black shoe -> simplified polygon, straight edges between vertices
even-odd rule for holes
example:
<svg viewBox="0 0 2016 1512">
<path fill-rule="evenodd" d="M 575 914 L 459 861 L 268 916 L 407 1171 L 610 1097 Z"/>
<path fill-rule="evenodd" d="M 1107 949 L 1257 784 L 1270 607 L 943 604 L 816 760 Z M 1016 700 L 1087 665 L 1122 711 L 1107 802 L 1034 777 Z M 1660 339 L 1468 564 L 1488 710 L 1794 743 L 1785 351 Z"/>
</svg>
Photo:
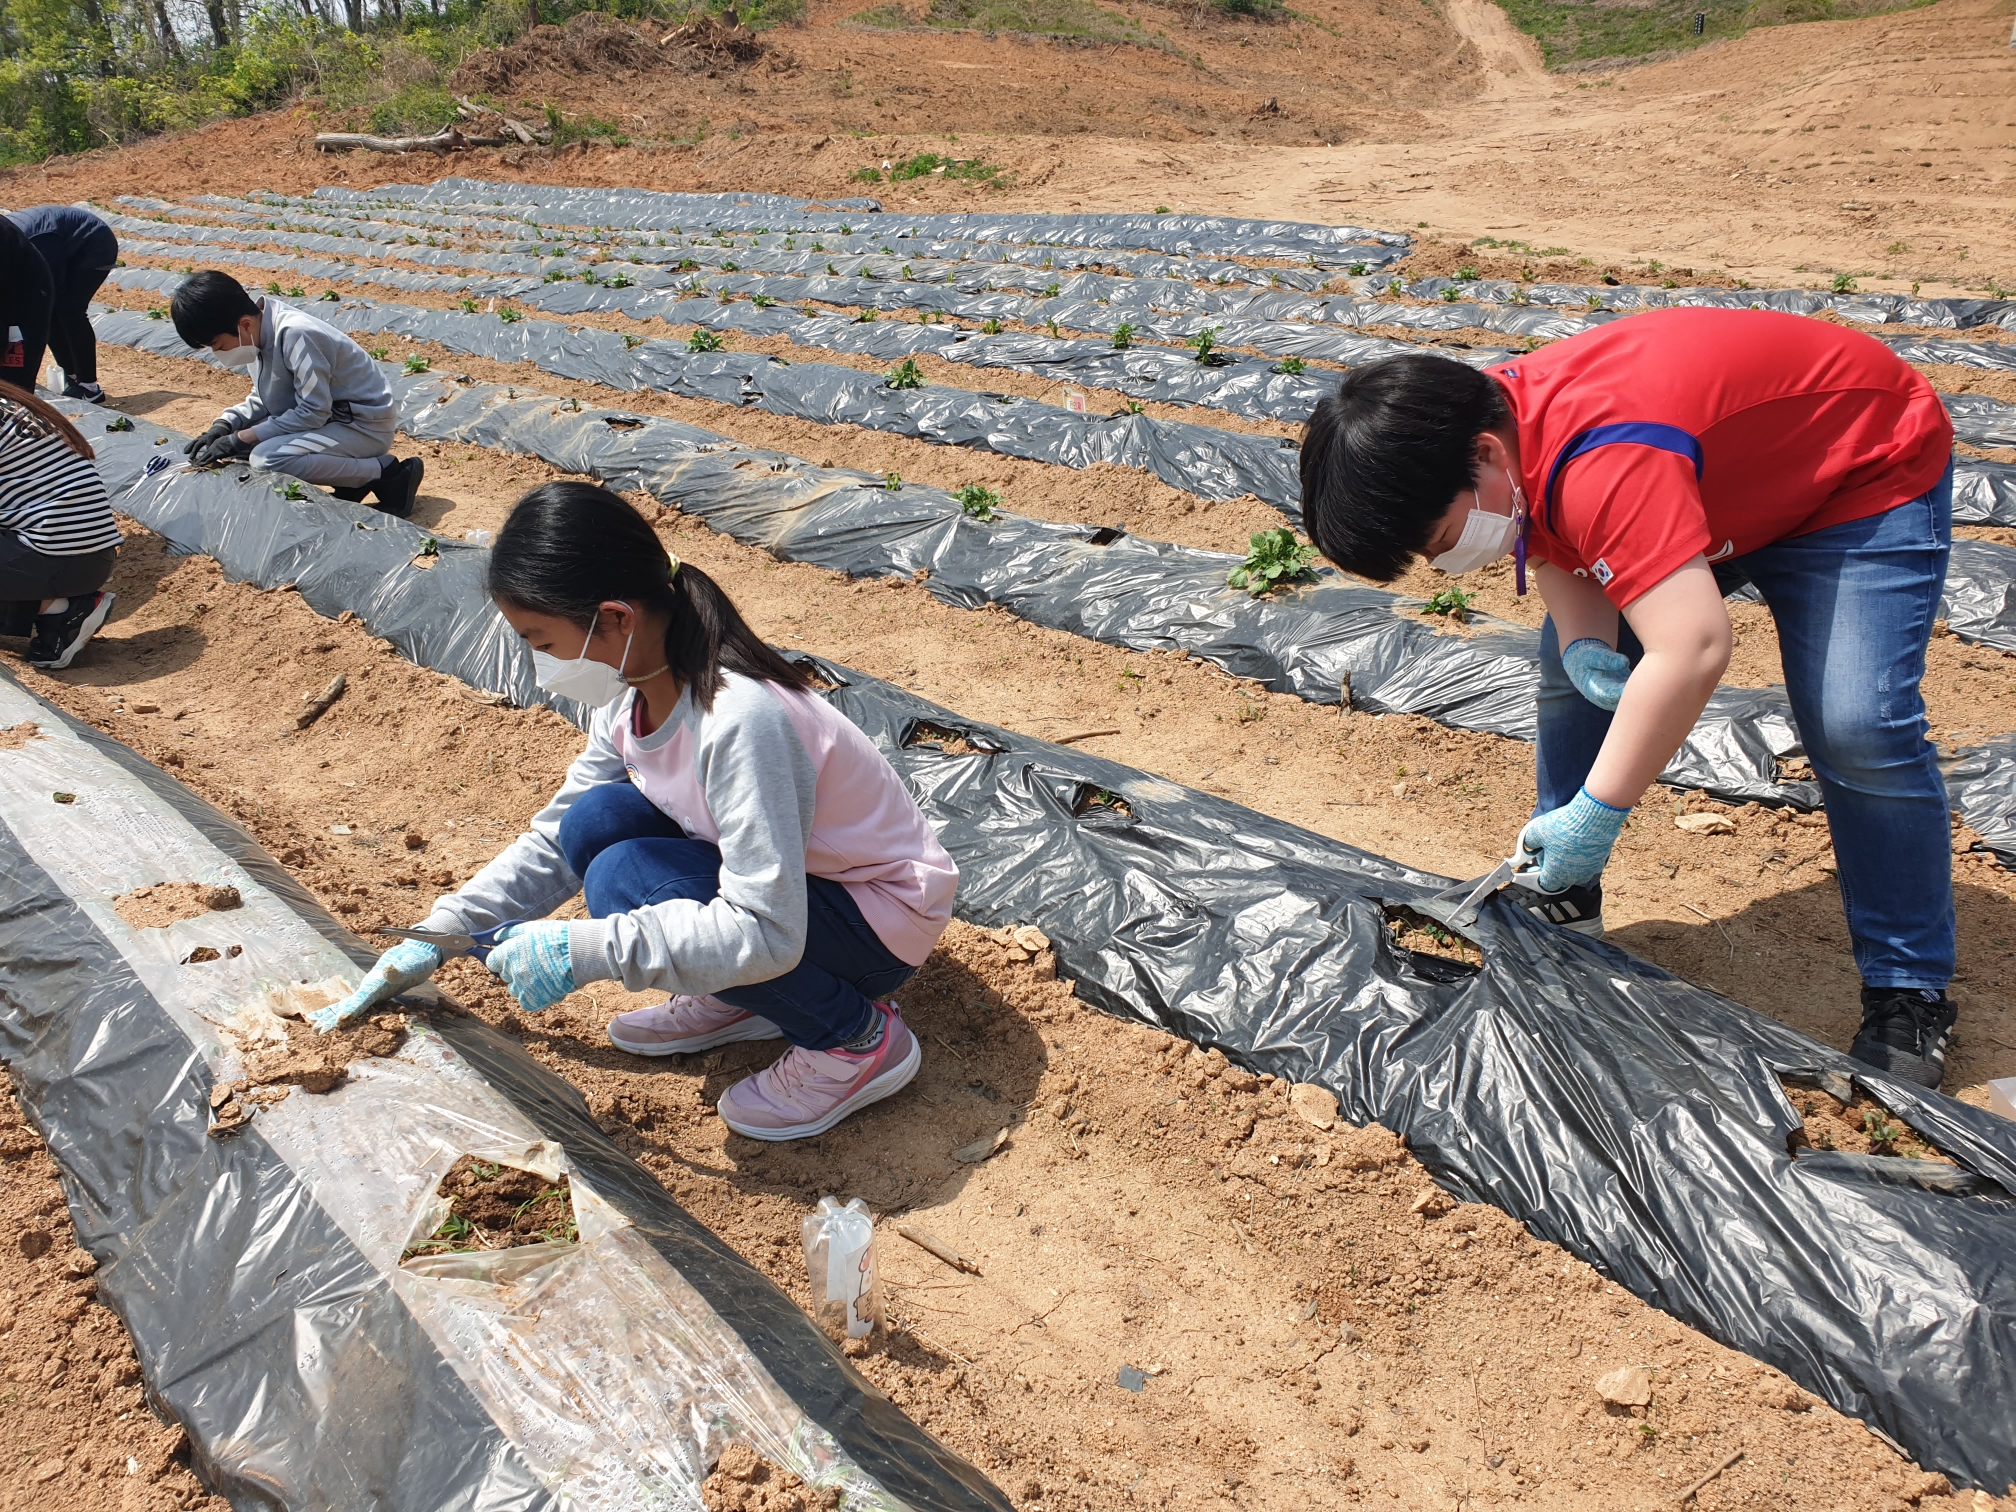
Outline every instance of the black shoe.
<svg viewBox="0 0 2016 1512">
<path fill-rule="evenodd" d="M 31 666 L 45 670 L 59 670 L 67 667 L 95 632 L 103 625 L 115 602 L 115 595 L 107 591 L 73 597 L 64 611 L 36 617 L 28 653 Z"/>
<path fill-rule="evenodd" d="M 1848 1054 L 1877 1069 L 1935 1090 L 1943 1081 L 1945 1050 L 1958 1013 L 1942 992 L 1918 989 L 1885 989 L 1866 987 L 1862 988 L 1862 1023 Z"/>
<path fill-rule="evenodd" d="M 1538 918 L 1592 938 L 1603 938 L 1605 930 L 1602 918 L 1602 890 L 1600 881 L 1550 893 L 1534 889 L 1521 899 L 1524 906 Z"/>
<path fill-rule="evenodd" d="M 379 509 L 401 519 L 410 518 L 424 473 L 424 462 L 418 456 L 393 463 L 372 487 Z"/>
<path fill-rule="evenodd" d="M 95 382 L 85 383 L 70 380 L 62 391 L 62 397 L 74 399 L 82 399 L 92 403 L 103 404 L 107 402 L 106 396 L 101 386 Z"/>
<path fill-rule="evenodd" d="M 367 484 L 352 487 L 348 486 L 333 487 L 328 490 L 334 497 L 349 502 L 360 504 L 364 502 L 374 485 Z"/>
</svg>

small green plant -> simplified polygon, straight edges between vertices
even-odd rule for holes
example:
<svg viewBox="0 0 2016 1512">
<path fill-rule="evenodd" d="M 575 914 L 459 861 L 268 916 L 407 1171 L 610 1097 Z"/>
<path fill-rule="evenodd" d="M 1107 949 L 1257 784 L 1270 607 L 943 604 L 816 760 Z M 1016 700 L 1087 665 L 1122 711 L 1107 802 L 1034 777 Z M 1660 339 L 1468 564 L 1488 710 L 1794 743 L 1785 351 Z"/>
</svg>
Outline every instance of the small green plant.
<svg viewBox="0 0 2016 1512">
<path fill-rule="evenodd" d="M 754 307 L 760 309 L 766 309 L 774 306 L 776 302 L 773 297 L 760 293 L 751 296 L 751 302 Z"/>
<path fill-rule="evenodd" d="M 874 323 L 878 318 L 877 311 L 872 307 L 865 307 L 854 319 L 853 323 Z"/>
<path fill-rule="evenodd" d="M 1444 616 L 1460 623 L 1467 623 L 1474 595 L 1456 587 L 1452 587 L 1439 592 L 1426 601 L 1421 608 L 1420 613 Z"/>
<path fill-rule="evenodd" d="M 700 266 L 698 262 L 690 258 L 680 260 L 673 271 L 689 273 L 698 271 Z"/>
<path fill-rule="evenodd" d="M 1003 502 L 1001 495 L 981 484 L 973 483 L 962 487 L 955 495 L 966 517 L 983 522 L 992 521 Z"/>
<path fill-rule="evenodd" d="M 417 375 L 427 372 L 431 365 L 427 357 L 417 354 L 413 354 L 405 358 L 403 365 L 404 372 L 409 375 Z"/>
<path fill-rule="evenodd" d="M 544 282 L 551 283 L 569 280 L 572 276 L 564 270 L 556 269 L 549 269 L 544 276 Z"/>
<path fill-rule="evenodd" d="M 1897 1143 L 1905 1134 L 1903 1127 L 1891 1121 L 1883 1109 L 1872 1107 L 1864 1110 L 1862 1119 L 1864 1132 L 1875 1152 L 1881 1154 L 1892 1153 Z"/>
<path fill-rule="evenodd" d="M 604 280 L 605 286 L 614 289 L 626 288 L 632 286 L 633 280 L 623 273 L 619 271 L 612 274 Z"/>
<path fill-rule="evenodd" d="M 1158 204 L 1154 209 L 1153 213 L 1159 215 L 1170 213 L 1170 207 L 1165 204 Z"/>
<path fill-rule="evenodd" d="M 1459 267 L 1455 274 L 1456 280 L 1464 282 L 1477 281 L 1480 277 L 1479 271 L 1475 266 L 1465 265 Z"/>
<path fill-rule="evenodd" d="M 891 471 L 884 474 L 884 487 L 888 492 L 900 491 L 903 485 L 901 477 L 897 472 Z"/>
<path fill-rule="evenodd" d="M 731 273 L 740 271 L 738 264 L 731 260 L 724 260 L 720 267 L 722 271 Z"/>
<path fill-rule="evenodd" d="M 600 275 L 591 267 L 582 271 L 579 278 L 585 285 L 596 286 L 601 282 Z"/>
<path fill-rule="evenodd" d="M 366 349 L 374 360 L 383 361 L 389 356 L 389 349 L 381 346 Z"/>
<path fill-rule="evenodd" d="M 147 319 L 159 321 L 167 317 L 168 312 L 165 306 L 156 305 L 148 308 L 145 313 Z"/>
<path fill-rule="evenodd" d="M 623 333 L 622 337 L 626 351 L 634 349 L 643 344 L 643 338 L 629 333 Z"/>
<path fill-rule="evenodd" d="M 109 433 L 120 433 L 131 432 L 135 429 L 133 419 L 129 416 L 121 415 L 107 422 L 105 429 Z"/>
<path fill-rule="evenodd" d="M 276 281 L 269 281 L 265 286 L 265 292 L 272 295 L 278 295 L 282 293 L 281 285 Z"/>
<path fill-rule="evenodd" d="M 1059 282 L 1053 280 L 1045 288 L 1044 293 L 1044 297 L 1053 299 L 1058 297 L 1061 286 Z"/>
<path fill-rule="evenodd" d="M 1858 292 L 1857 282 L 1853 275 L 1843 272 L 1835 275 L 1832 281 L 1832 292 L 1839 294 Z"/>
<path fill-rule="evenodd" d="M 1116 327 L 1112 335 L 1112 346 L 1116 349 L 1125 349 L 1130 348 L 1137 328 L 1132 322 L 1124 322 Z"/>
<path fill-rule="evenodd" d="M 1597 310 L 1602 308 L 1602 303 L 1601 296 L 1592 292 L 1587 298 L 1587 308 L 1591 310 Z"/>
<path fill-rule="evenodd" d="M 699 327 L 694 330 L 687 340 L 686 346 L 689 353 L 709 353 L 723 350 L 725 344 L 720 335 L 704 327 Z"/>
<path fill-rule="evenodd" d="M 926 386 L 926 378 L 913 357 L 905 357 L 901 362 L 885 373 L 884 380 L 887 387 L 900 390 L 917 389 Z"/>
<path fill-rule="evenodd" d="M 1273 366 L 1272 372 L 1289 376 L 1300 376 L 1306 372 L 1306 364 L 1303 359 L 1296 357 L 1288 357 Z"/>
<path fill-rule="evenodd" d="M 1060 338 L 1060 328 L 1058 323 L 1054 317 L 1046 319 L 1046 325 L 1050 335 L 1055 339 Z"/>
<path fill-rule="evenodd" d="M 476 313 L 479 308 L 479 303 L 474 297 L 464 297 L 458 301 L 458 308 L 464 313 Z"/>
<path fill-rule="evenodd" d="M 1216 348 L 1217 343 L 1216 338 L 1221 333 L 1223 328 L 1219 326 L 1209 326 L 1202 331 L 1185 344 L 1196 351 L 1196 361 L 1200 363 L 1208 362 Z"/>
<path fill-rule="evenodd" d="M 855 170 L 849 175 L 850 181 L 866 183 L 880 183 L 882 179 L 882 174 L 879 168 L 872 166 L 864 166 Z"/>
<path fill-rule="evenodd" d="M 1440 295 L 1443 302 L 1450 303 L 1458 302 L 1460 296 L 1457 290 L 1453 288 L 1445 288 Z"/>
<path fill-rule="evenodd" d="M 290 501 L 303 501 L 306 496 L 303 486 L 299 480 L 289 479 L 276 490 L 280 496 Z"/>
<path fill-rule="evenodd" d="M 1349 264 L 1347 271 L 1351 276 L 1362 277 L 1368 272 L 1368 265 L 1362 261 Z"/>
<path fill-rule="evenodd" d="M 499 320 L 505 323 L 517 323 L 524 319 L 523 312 L 508 304 L 500 307 L 497 312 Z"/>
<path fill-rule="evenodd" d="M 340 302 L 340 296 L 337 291 L 332 289 L 326 291 L 318 297 L 318 302 L 326 302 L 333 303 Z"/>
<path fill-rule="evenodd" d="M 1313 576 L 1312 564 L 1318 554 L 1315 548 L 1299 541 L 1290 528 L 1281 527 L 1253 533 L 1249 540 L 1249 551 L 1244 562 L 1227 574 L 1227 586 L 1246 589 L 1252 597 L 1262 596 L 1287 583 Z"/>
<path fill-rule="evenodd" d="M 1899 239 L 1887 245 L 1885 249 L 1886 255 L 1894 257 L 1906 254 L 1911 250 L 1909 244 Z"/>
</svg>

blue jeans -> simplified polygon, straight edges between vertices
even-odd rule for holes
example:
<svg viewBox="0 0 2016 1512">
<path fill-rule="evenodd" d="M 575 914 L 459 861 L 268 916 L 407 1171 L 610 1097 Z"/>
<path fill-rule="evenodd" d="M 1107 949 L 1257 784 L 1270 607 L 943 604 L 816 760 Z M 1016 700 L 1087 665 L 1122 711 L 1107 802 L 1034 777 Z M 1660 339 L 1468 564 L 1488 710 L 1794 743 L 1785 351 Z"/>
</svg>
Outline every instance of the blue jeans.
<svg viewBox="0 0 2016 1512">
<path fill-rule="evenodd" d="M 1920 684 L 1951 550 L 1951 468 L 1931 491 L 1884 513 L 1781 541 L 1716 568 L 1725 591 L 1746 579 L 1757 587 L 1776 620 L 1789 699 L 1806 752 L 1822 788 L 1856 962 L 1865 985 L 1944 990 L 1954 971 L 1956 951 L 1948 800 L 1927 730 Z M 1562 667 L 1552 618 L 1542 628 L 1537 756 L 1538 813 L 1571 802 L 1593 765 L 1613 716 L 1579 696 Z M 1621 622 L 1619 649 L 1636 665 L 1643 647 Z"/>
<path fill-rule="evenodd" d="M 827 878 L 807 877 L 808 927 L 803 956 L 791 970 L 769 981 L 723 989 L 711 996 L 774 1022 L 793 1045 L 822 1051 L 864 1036 L 872 1026 L 873 1001 L 884 1000 L 915 971 L 883 945 L 844 886 Z M 582 880 L 590 916 L 600 918 L 679 898 L 705 904 L 718 897 L 721 854 L 717 846 L 694 839 L 626 781 L 594 787 L 577 800 L 563 817 L 558 841 L 570 867 Z"/>
</svg>

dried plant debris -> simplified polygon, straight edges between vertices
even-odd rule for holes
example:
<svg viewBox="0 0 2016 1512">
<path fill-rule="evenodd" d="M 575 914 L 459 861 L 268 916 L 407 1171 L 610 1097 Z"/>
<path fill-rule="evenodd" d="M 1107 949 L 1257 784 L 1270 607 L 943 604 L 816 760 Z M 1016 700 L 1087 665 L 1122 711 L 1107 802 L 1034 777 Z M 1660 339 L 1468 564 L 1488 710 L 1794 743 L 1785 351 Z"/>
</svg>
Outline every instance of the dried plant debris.
<svg viewBox="0 0 2016 1512">
<path fill-rule="evenodd" d="M 409 1023 L 403 1014 L 382 1014 L 325 1035 L 298 1021 L 287 1022 L 288 1044 L 246 1056 L 245 1078 L 212 1087 L 210 1135 L 221 1138 L 240 1130 L 262 1110 L 285 1100 L 296 1088 L 313 1095 L 326 1094 L 342 1084 L 356 1060 L 392 1056 L 406 1043 Z"/>
<path fill-rule="evenodd" d="M 716 1466 L 702 1486 L 702 1502 L 709 1512 L 834 1512 L 841 1500 L 838 1490 L 812 1488 L 794 1474 L 762 1458 L 745 1445 L 731 1444 L 724 1450 Z"/>
<path fill-rule="evenodd" d="M 1793 1136 L 1793 1145 L 1818 1150 L 1935 1161 L 1954 1164 L 1894 1114 L 1857 1087 L 1850 1102 L 1845 1103 L 1821 1089 L 1787 1081 L 1784 1090 L 1802 1119 L 1802 1130 Z"/>
<path fill-rule="evenodd" d="M 436 1190 L 451 1201 L 451 1210 L 428 1239 L 407 1249 L 402 1258 L 506 1249 L 530 1244 L 579 1242 L 568 1176 L 563 1175 L 555 1181 L 537 1173 L 464 1155 L 455 1163 Z"/>
</svg>

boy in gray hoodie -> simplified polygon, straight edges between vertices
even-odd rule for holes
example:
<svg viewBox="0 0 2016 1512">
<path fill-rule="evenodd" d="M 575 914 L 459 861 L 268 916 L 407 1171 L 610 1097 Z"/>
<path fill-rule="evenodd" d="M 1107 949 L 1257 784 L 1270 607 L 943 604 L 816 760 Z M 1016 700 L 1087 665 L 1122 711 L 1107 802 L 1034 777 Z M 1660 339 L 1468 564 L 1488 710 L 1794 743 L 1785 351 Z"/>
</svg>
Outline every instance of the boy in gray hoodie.
<svg viewBox="0 0 2016 1512">
<path fill-rule="evenodd" d="M 200 465 L 243 457 L 256 469 L 279 471 L 318 485 L 353 503 L 375 494 L 378 508 L 400 518 L 409 517 L 425 467 L 420 457 L 398 460 L 389 451 L 396 431 L 396 412 L 388 385 L 374 360 L 349 335 L 270 296 L 255 300 L 234 278 L 215 270 L 203 270 L 189 277 L 172 295 L 171 315 L 178 334 L 191 347 L 205 348 L 229 366 L 256 369 L 252 395 L 226 411 L 184 450 Z"/>
</svg>

